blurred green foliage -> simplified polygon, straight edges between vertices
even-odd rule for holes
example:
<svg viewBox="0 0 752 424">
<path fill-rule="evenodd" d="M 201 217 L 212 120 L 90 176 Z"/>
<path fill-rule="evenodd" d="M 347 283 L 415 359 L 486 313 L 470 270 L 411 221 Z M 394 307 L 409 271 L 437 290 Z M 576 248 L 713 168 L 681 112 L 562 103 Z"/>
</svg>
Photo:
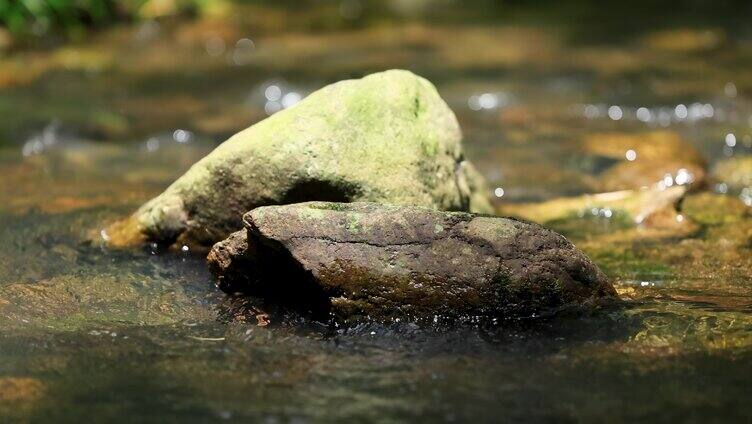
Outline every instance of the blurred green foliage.
<svg viewBox="0 0 752 424">
<path fill-rule="evenodd" d="M 0 0 L 0 23 L 12 33 L 20 36 L 35 35 L 43 35 L 53 31 L 63 31 L 70 35 L 75 35 L 87 27 L 102 25 L 122 16 L 116 1 L 110 0 Z"/>
<path fill-rule="evenodd" d="M 427 21 L 432 23 L 451 22 L 496 23 L 507 20 L 519 23 L 532 22 L 536 23 L 549 22 L 567 27 L 572 38 L 589 40 L 596 38 L 618 41 L 644 29 L 675 26 L 688 27 L 714 25 L 732 32 L 747 31 L 749 17 L 752 12 L 752 0 L 678 0 L 671 2 L 652 0 L 634 0 L 627 2 L 612 2 L 605 6 L 602 0 L 334 0 L 0 0 L 0 37 L 4 27 L 18 40 L 31 36 L 62 35 L 73 38 L 84 34 L 87 29 L 101 27 L 114 22 L 155 18 L 169 15 L 201 13 L 215 6 L 228 6 L 241 11 L 243 5 L 255 5 L 306 16 L 296 20 L 295 24 L 311 30 L 323 30 L 405 19 Z"/>
<path fill-rule="evenodd" d="M 167 10 L 174 13 L 178 13 L 195 10 L 211 0 L 0 0 L 0 26 L 5 28 L 17 37 L 38 36 L 53 34 L 61 34 L 66 36 L 75 37 L 83 34 L 87 28 L 100 27 L 117 21 L 138 19 L 149 8 Z"/>
</svg>

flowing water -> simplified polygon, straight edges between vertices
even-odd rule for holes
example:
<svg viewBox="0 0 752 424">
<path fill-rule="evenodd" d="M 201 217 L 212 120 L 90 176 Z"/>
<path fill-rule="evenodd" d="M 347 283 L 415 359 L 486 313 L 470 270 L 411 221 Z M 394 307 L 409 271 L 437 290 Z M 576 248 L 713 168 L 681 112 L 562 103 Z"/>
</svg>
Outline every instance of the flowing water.
<svg viewBox="0 0 752 424">
<path fill-rule="evenodd" d="M 0 59 L 0 422 L 309 422 L 414 421 L 437 422 L 578 421 L 744 422 L 752 420 L 752 216 L 752 181 L 713 172 L 721 166 L 749 160 L 752 142 L 752 33 L 743 21 L 750 7 L 723 5 L 682 11 L 604 6 L 574 1 L 570 8 L 505 6 L 480 1 L 478 8 L 437 6 L 430 2 L 326 2 L 308 12 L 294 6 L 244 5 L 206 16 L 130 24 L 101 31 L 83 41 L 9 52 Z M 701 172 L 712 174 L 683 201 L 681 218 L 693 223 L 689 229 L 650 229 L 620 218 L 619 211 L 583 203 L 579 212 L 547 221 L 591 256 L 612 279 L 624 302 L 583 315 L 525 319 L 506 323 L 419 326 L 409 323 L 334 328 L 280 312 L 268 326 L 259 326 L 251 303 L 217 292 L 201 257 L 190 252 L 110 251 L 91 241 L 108 236 L 100 230 L 158 193 L 227 136 L 293 103 L 324 84 L 389 68 L 407 68 L 432 80 L 461 121 L 467 155 L 488 179 L 498 211 L 521 210 L 555 198 L 627 188 L 647 171 L 639 167 L 654 141 L 674 137 L 681 147 L 661 157 L 669 164 L 691 148 L 702 154 Z M 657 178 L 672 186 L 701 176 L 678 169 Z M 616 163 L 629 177 L 612 172 Z"/>
</svg>

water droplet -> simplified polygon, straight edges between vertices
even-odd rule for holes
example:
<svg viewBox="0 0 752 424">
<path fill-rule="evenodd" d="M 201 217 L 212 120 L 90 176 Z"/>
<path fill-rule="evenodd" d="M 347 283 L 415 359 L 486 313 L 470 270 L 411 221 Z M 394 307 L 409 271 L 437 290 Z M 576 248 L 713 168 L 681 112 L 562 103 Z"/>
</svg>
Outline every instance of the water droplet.
<svg viewBox="0 0 752 424">
<path fill-rule="evenodd" d="M 295 92 L 289 92 L 282 97 L 282 101 L 281 103 L 283 108 L 288 108 L 298 103 L 302 98 L 302 97 L 299 93 Z"/>
<path fill-rule="evenodd" d="M 190 131 L 185 130 L 181 129 L 178 129 L 173 132 L 173 138 L 176 142 L 180 143 L 184 143 L 189 142 L 193 135 Z"/>
<path fill-rule="evenodd" d="M 609 118 L 616 121 L 621 120 L 623 116 L 623 112 L 621 107 L 614 105 L 610 106 L 608 110 L 608 114 Z"/>
<path fill-rule="evenodd" d="M 270 85 L 265 89 L 264 94 L 267 100 L 272 101 L 279 101 L 282 95 L 282 91 L 280 87 L 276 85 Z"/>
<path fill-rule="evenodd" d="M 675 107 L 674 113 L 679 120 L 683 120 L 687 118 L 688 114 L 688 110 L 687 108 L 684 104 L 680 104 Z"/>
<path fill-rule="evenodd" d="M 736 136 L 732 133 L 727 133 L 725 137 L 725 144 L 730 147 L 732 147 L 736 146 L 737 140 L 736 141 Z"/>
<path fill-rule="evenodd" d="M 636 117 L 639 121 L 644 122 L 648 122 L 652 119 L 652 115 L 649 109 L 645 107 L 641 107 L 637 109 L 636 113 Z"/>
<path fill-rule="evenodd" d="M 146 147 L 147 151 L 151 152 L 155 151 L 159 149 L 159 139 L 155 137 L 152 137 L 148 139 L 146 143 Z"/>
</svg>

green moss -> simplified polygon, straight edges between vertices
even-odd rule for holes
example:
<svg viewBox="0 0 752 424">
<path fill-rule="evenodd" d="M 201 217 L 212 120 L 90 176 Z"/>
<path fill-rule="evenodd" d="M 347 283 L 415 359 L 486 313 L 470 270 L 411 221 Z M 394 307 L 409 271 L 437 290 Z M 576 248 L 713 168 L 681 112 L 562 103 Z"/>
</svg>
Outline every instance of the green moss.
<svg viewBox="0 0 752 424">
<path fill-rule="evenodd" d="M 666 279 L 671 277 L 672 273 L 669 266 L 656 260 L 645 258 L 630 248 L 622 248 L 604 247 L 603 250 L 590 246 L 583 247 L 583 251 L 611 278 L 620 279 Z"/>
<path fill-rule="evenodd" d="M 359 233 L 363 231 L 363 225 L 360 219 L 360 214 L 356 213 L 347 214 L 347 228 L 349 232 L 355 234 Z"/>
<path fill-rule="evenodd" d="M 747 208 L 739 199 L 735 197 L 710 193 L 698 193 L 698 194 L 687 197 L 682 204 L 682 210 L 686 215 L 700 224 L 716 226 L 718 225 L 735 223 L 745 218 Z"/>
</svg>

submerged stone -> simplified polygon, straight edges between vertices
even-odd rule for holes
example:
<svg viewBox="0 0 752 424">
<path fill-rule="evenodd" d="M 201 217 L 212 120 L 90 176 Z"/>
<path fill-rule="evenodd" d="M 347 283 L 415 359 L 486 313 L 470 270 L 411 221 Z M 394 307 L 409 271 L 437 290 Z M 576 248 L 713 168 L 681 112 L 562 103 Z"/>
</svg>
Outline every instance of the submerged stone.
<svg viewBox="0 0 752 424">
<path fill-rule="evenodd" d="M 246 228 L 214 246 L 208 257 L 210 267 L 218 279 L 218 286 L 227 292 L 241 292 L 292 304 L 320 314 L 331 313 L 340 318 L 368 317 L 376 319 L 420 319 L 435 316 L 486 316 L 499 317 L 535 314 L 574 304 L 583 304 L 615 295 L 614 289 L 598 267 L 561 235 L 535 224 L 507 218 L 483 216 L 459 212 L 443 212 L 421 207 L 391 206 L 363 202 L 349 203 L 309 202 L 298 204 L 257 208 L 243 216 Z"/>
<path fill-rule="evenodd" d="M 706 184 L 706 165 L 700 153 L 686 140 L 676 133 L 662 130 L 637 134 L 607 133 L 592 134 L 582 141 L 583 149 L 588 153 L 617 161 L 598 175 L 597 189 L 603 191 L 613 191 L 651 187 L 657 184 L 669 187 L 678 185 L 699 188 Z"/>
<path fill-rule="evenodd" d="M 729 159 L 718 162 L 713 169 L 713 176 L 719 184 L 725 184 L 726 190 L 730 189 L 736 191 L 752 186 L 752 156 L 741 156 Z"/>
<path fill-rule="evenodd" d="M 276 114 L 233 136 L 196 164 L 161 194 L 141 207 L 131 218 L 110 228 L 108 234 L 114 246 L 150 241 L 185 244 L 210 245 L 242 227 L 241 214 L 258 206 L 293 203 L 312 200 L 349 202 L 364 201 L 424 206 L 438 209 L 483 212 L 491 212 L 483 179 L 463 156 L 460 129 L 454 115 L 430 82 L 407 71 L 393 70 L 370 75 L 362 79 L 342 81 L 323 88 L 292 107 Z"/>
<path fill-rule="evenodd" d="M 17 403 L 38 400 L 42 395 L 45 388 L 43 383 L 39 380 L 33 378 L 23 377 L 11 377 L 5 376 L 0 378 L 0 402 Z"/>
<path fill-rule="evenodd" d="M 655 185 L 649 189 L 639 190 L 627 190 L 570 197 L 563 197 L 535 203 L 508 203 L 499 208 L 500 213 L 519 217 L 548 225 L 565 220 L 591 218 L 625 222 L 646 227 L 685 229 L 692 224 L 682 216 L 680 206 L 688 190 L 688 186 L 659 187 Z"/>
</svg>

